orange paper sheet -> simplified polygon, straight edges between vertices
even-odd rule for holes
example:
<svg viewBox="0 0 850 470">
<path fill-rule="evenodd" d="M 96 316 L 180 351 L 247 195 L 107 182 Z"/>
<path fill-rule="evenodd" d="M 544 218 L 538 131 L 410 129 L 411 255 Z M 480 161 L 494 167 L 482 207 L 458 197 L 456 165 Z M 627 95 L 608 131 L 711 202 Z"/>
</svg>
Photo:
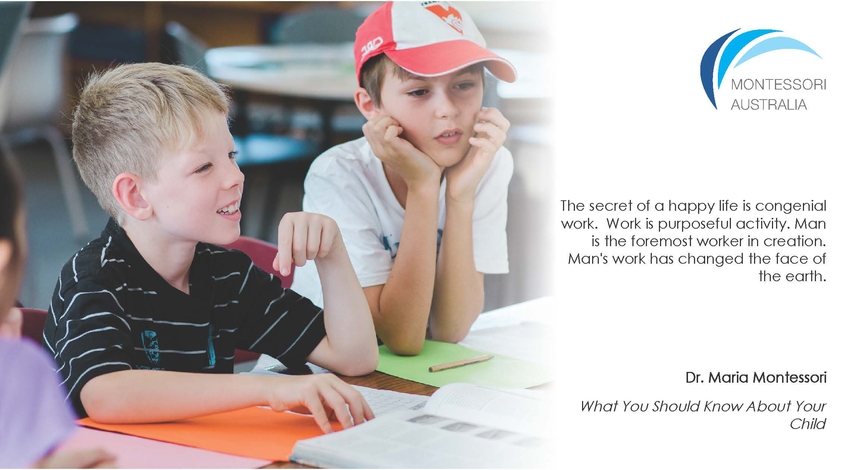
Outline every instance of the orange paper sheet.
<svg viewBox="0 0 850 470">
<path fill-rule="evenodd" d="M 132 435 L 240 456 L 277 461 L 287 461 L 296 441 L 322 435 L 322 431 L 311 416 L 305 416 L 288 413 L 279 413 L 268 409 L 254 407 L 234 411 L 168 423 L 144 424 L 103 424 L 95 422 L 89 418 L 79 420 L 79 425 Z M 333 424 L 335 430 L 342 429 L 338 422 Z"/>
</svg>

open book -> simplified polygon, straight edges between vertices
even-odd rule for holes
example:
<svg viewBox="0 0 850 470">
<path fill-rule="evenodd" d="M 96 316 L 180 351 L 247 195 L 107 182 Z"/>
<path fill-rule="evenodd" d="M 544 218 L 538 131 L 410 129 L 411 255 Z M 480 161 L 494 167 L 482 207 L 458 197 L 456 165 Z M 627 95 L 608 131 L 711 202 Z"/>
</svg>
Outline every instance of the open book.
<svg viewBox="0 0 850 470">
<path fill-rule="evenodd" d="M 548 443 L 544 426 L 547 409 L 544 392 L 523 390 L 503 390 L 458 383 L 441 387 L 421 410 L 399 410 L 346 430 L 297 442 L 290 457 L 292 461 L 319 467 L 415 468 L 502 468 L 539 467 L 545 465 Z"/>
</svg>

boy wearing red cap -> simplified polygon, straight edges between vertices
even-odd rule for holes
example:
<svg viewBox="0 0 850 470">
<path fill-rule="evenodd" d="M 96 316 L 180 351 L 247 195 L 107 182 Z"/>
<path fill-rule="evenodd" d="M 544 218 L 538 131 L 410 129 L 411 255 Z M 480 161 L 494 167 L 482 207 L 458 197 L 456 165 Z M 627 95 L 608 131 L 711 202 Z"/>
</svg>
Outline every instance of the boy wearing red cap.
<svg viewBox="0 0 850 470">
<path fill-rule="evenodd" d="M 444 2 L 388 2 L 376 10 L 358 29 L 355 41 L 355 64 L 360 86 L 355 94 L 355 103 L 368 121 L 363 127 L 365 137 L 332 148 L 315 160 L 305 180 L 304 210 L 324 214 L 336 219 L 369 304 L 378 336 L 395 354 L 412 355 L 420 351 L 427 333 L 434 340 L 457 342 L 465 337 L 484 305 L 483 274 L 508 272 L 506 228 L 508 184 L 513 171 L 512 155 L 502 146 L 510 123 L 496 109 L 481 107 L 484 89 L 484 67 L 501 80 L 513 82 L 517 75 L 511 63 L 489 51 L 471 18 L 460 8 Z M 321 304 L 321 289 L 313 265 L 297 270 L 293 288 Z"/>
</svg>

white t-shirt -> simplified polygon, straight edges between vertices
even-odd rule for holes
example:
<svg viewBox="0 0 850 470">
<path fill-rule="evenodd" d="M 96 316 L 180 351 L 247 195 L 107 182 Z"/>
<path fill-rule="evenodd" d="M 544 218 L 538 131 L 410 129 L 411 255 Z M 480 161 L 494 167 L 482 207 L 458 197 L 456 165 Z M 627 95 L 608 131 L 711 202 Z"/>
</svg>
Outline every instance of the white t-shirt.
<svg viewBox="0 0 850 470">
<path fill-rule="evenodd" d="M 338 225 L 359 281 L 363 287 L 385 284 L 390 274 L 399 245 L 405 212 L 393 193 L 385 175 L 381 161 L 374 155 L 365 137 L 333 147 L 318 157 L 312 164 L 305 181 L 304 211 L 322 214 L 333 218 Z M 508 184 L 513 172 L 512 154 L 502 146 L 497 152 L 490 167 L 481 180 L 476 191 L 473 215 L 473 254 L 477 272 L 493 274 L 508 272 L 507 237 L 506 232 Z M 323 305 L 321 286 L 314 262 L 309 261 L 306 265 L 295 269 L 292 289 L 319 305 Z M 437 243 L 439 248 L 446 215 L 445 197 L 446 183 L 444 178 L 440 186 Z"/>
</svg>

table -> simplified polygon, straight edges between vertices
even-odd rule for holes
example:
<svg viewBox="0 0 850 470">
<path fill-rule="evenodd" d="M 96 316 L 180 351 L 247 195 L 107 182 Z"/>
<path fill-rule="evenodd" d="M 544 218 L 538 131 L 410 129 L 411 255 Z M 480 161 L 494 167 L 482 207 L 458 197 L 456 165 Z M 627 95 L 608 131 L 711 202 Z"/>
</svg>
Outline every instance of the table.
<svg viewBox="0 0 850 470">
<path fill-rule="evenodd" d="M 356 385 L 378 389 L 429 396 L 437 390 L 437 387 L 411 381 L 386 374 L 381 372 L 375 371 L 365 376 L 355 377 L 348 377 L 342 376 L 341 379 L 347 383 L 352 385 Z"/>
<path fill-rule="evenodd" d="M 227 47 L 210 49 L 205 56 L 209 74 L 212 78 L 233 87 L 255 92 L 292 97 L 353 102 L 353 96 L 357 86 L 354 70 L 353 43 L 328 45 L 317 44 L 297 45 L 260 45 Z"/>
<path fill-rule="evenodd" d="M 205 56 L 208 72 L 213 79 L 229 86 L 234 90 L 234 98 L 242 111 L 249 93 L 270 96 L 283 100 L 290 105 L 303 105 L 317 110 L 321 117 L 322 133 L 321 152 L 331 147 L 332 139 L 331 120 L 338 106 L 352 104 L 357 82 L 354 71 L 353 42 L 340 44 L 270 45 L 237 46 L 210 49 Z M 234 119 L 234 133 L 244 136 L 247 132 L 247 116 L 243 111 Z"/>
</svg>

